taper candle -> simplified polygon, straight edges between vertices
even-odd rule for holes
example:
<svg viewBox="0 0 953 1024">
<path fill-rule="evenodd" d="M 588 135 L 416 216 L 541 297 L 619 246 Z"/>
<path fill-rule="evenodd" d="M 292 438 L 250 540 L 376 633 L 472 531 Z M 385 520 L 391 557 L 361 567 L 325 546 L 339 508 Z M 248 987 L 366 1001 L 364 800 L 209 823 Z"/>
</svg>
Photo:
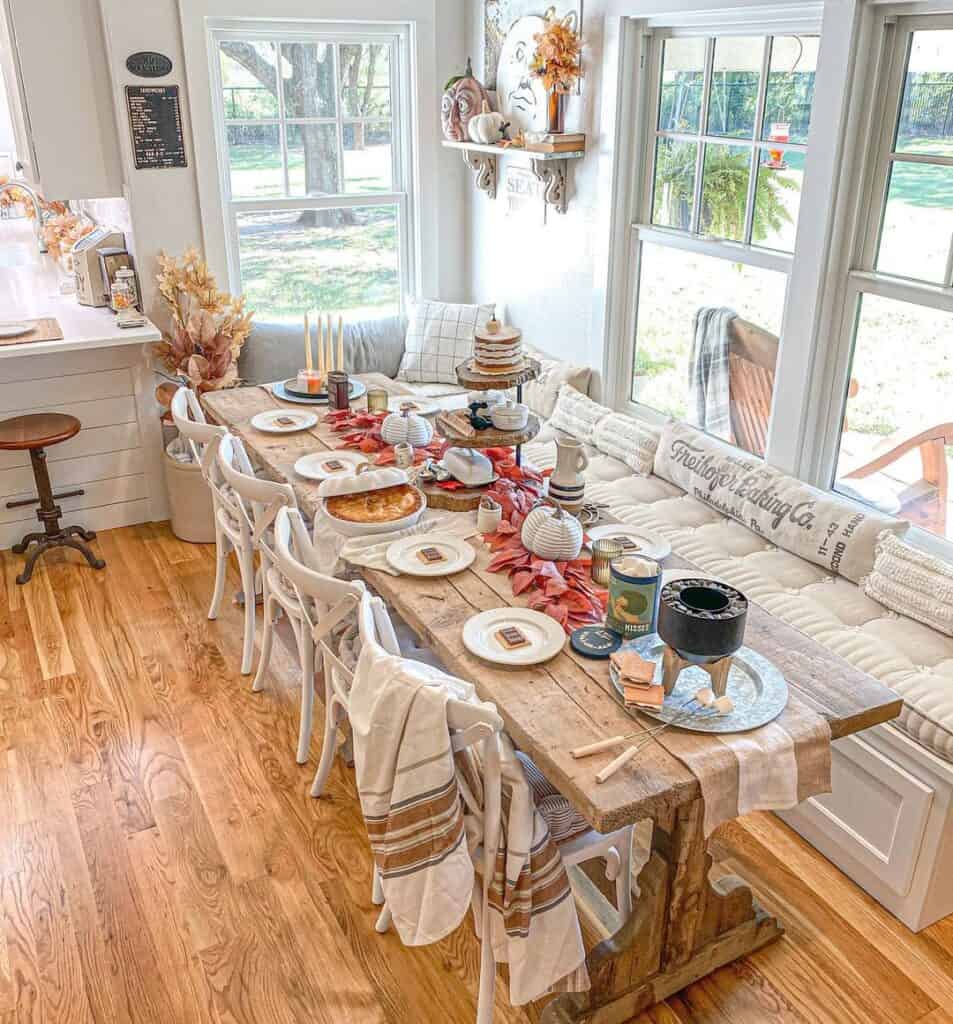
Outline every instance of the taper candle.
<svg viewBox="0 0 953 1024">
<path fill-rule="evenodd" d="M 330 371 L 333 365 L 333 337 L 332 316 L 329 312 L 327 316 L 326 351 L 326 362 L 327 370 Z"/>
<path fill-rule="evenodd" d="M 305 365 L 308 370 L 313 369 L 312 360 L 311 341 L 310 336 L 309 317 L 307 312 L 304 313 L 304 336 L 305 358 Z"/>
<path fill-rule="evenodd" d="M 318 311 L 317 318 L 317 333 L 316 341 L 317 357 L 317 368 L 319 372 L 324 373 L 325 369 L 323 357 L 323 314 Z"/>
<path fill-rule="evenodd" d="M 344 339 L 343 316 L 339 315 L 338 330 L 337 352 L 336 369 L 340 371 L 344 371 Z"/>
</svg>

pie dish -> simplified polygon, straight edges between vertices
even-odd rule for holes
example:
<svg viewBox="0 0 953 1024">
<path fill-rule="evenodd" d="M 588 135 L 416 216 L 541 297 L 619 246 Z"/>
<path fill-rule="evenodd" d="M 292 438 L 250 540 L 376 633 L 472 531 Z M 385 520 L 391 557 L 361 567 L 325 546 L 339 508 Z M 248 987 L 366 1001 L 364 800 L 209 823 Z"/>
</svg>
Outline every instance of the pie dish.
<svg viewBox="0 0 953 1024">
<path fill-rule="evenodd" d="M 417 489 L 408 484 L 400 484 L 360 493 L 334 495 L 326 500 L 326 510 L 331 517 L 355 524 L 368 525 L 389 524 L 412 515 L 420 509 L 423 497 Z"/>
<path fill-rule="evenodd" d="M 354 474 L 326 479 L 319 485 L 318 494 L 321 499 L 321 513 L 327 526 L 342 535 L 352 537 L 398 531 L 415 524 L 426 510 L 426 497 L 419 489 L 410 484 L 408 476 L 404 470 L 393 467 L 380 468 L 367 463 L 358 466 Z"/>
</svg>

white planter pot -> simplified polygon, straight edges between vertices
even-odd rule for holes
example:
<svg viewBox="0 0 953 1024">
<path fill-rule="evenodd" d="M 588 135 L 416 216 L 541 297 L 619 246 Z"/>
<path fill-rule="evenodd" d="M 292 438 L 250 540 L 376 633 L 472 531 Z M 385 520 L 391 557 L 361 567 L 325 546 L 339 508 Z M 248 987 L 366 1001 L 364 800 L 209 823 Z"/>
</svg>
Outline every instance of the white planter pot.
<svg viewBox="0 0 953 1024">
<path fill-rule="evenodd" d="M 201 472 L 201 466 L 197 463 L 180 463 L 164 452 L 163 456 L 166 484 L 169 501 L 171 528 L 176 537 L 189 543 L 213 543 L 215 539 L 214 513 L 210 490 Z"/>
</svg>

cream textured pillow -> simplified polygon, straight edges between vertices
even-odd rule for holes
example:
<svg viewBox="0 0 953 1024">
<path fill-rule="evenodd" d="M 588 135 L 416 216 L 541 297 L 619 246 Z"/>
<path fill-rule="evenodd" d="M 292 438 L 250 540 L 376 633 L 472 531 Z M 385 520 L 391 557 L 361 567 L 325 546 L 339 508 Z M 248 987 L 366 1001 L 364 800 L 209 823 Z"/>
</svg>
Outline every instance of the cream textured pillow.
<svg viewBox="0 0 953 1024">
<path fill-rule="evenodd" d="M 494 304 L 478 305 L 455 304 L 426 300 L 416 304 L 410 311 L 404 352 L 397 379 L 413 383 L 437 383 L 458 384 L 455 368 L 473 354 L 475 328 L 484 326 L 494 313 Z"/>
<path fill-rule="evenodd" d="M 592 443 L 600 451 L 622 462 L 640 475 L 647 476 L 652 474 L 661 431 L 632 417 L 619 413 L 613 413 L 598 421 L 594 429 Z"/>
<path fill-rule="evenodd" d="M 583 442 L 592 443 L 594 429 L 600 420 L 611 414 L 612 410 L 595 402 L 565 382 L 559 387 L 558 394 L 549 423 L 552 427 L 569 434 Z"/>
<path fill-rule="evenodd" d="M 548 419 L 552 416 L 560 388 L 565 382 L 584 395 L 588 392 L 592 370 L 588 366 L 575 365 L 555 359 L 529 345 L 524 344 L 524 353 L 540 362 L 542 371 L 536 380 L 524 384 L 523 389 L 524 400 L 531 410 L 543 419 Z"/>
<path fill-rule="evenodd" d="M 656 474 L 737 521 L 775 545 L 857 583 L 873 569 L 877 539 L 882 532 L 903 533 L 909 524 L 860 507 L 834 495 L 814 488 L 771 467 L 748 455 L 683 423 L 672 422 L 663 428 L 654 468 Z"/>
<path fill-rule="evenodd" d="M 912 547 L 890 533 L 883 535 L 878 542 L 873 570 L 864 582 L 865 593 L 889 609 L 925 624 L 949 636 L 953 636 L 953 565 Z"/>
</svg>

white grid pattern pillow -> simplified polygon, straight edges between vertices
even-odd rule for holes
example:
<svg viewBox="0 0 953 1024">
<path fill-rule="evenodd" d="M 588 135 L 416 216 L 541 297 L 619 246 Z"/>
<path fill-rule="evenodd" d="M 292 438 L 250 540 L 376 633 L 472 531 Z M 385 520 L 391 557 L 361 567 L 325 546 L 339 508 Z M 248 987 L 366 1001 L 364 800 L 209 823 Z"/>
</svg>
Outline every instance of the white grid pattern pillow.
<svg viewBox="0 0 953 1024">
<path fill-rule="evenodd" d="M 457 304 L 426 300 L 420 302 L 411 310 L 406 338 L 405 349 L 397 379 L 413 383 L 457 383 L 455 368 L 473 354 L 475 328 L 484 326 L 494 315 L 494 304 L 480 305 Z"/>
</svg>

